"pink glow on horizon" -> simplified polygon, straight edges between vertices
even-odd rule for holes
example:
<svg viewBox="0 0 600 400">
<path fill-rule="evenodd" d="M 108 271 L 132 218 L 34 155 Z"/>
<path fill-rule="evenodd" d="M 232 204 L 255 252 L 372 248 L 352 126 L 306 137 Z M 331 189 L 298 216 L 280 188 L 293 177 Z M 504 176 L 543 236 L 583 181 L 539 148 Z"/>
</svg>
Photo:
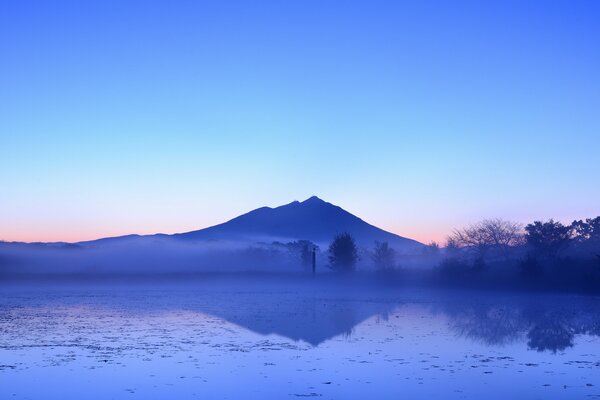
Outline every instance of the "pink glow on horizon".
<svg viewBox="0 0 600 400">
<path fill-rule="evenodd" d="M 121 236 L 133 234 L 146 235 L 150 235 L 160 233 L 170 234 L 193 231 L 213 226 L 213 224 L 202 226 L 190 226 L 179 229 L 171 227 L 169 230 L 138 226 L 134 228 L 122 228 L 86 229 L 82 227 L 63 227 L 61 230 L 56 227 L 35 227 L 31 230 L 17 229 L 0 233 L 0 241 L 15 242 L 67 242 L 72 243 L 99 239 L 109 237 Z M 408 238 L 413 239 L 425 244 L 435 241 L 442 245 L 445 241 L 445 239 L 449 232 L 437 231 L 429 227 L 412 227 L 409 229 L 405 227 L 400 229 L 381 226 L 381 228 L 395 234 Z"/>
</svg>

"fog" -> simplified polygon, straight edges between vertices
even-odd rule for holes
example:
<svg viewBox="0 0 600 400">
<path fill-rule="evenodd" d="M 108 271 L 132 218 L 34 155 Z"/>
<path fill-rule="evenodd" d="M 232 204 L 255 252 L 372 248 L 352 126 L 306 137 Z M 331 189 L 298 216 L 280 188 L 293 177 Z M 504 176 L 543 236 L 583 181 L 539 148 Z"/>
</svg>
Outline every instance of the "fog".
<svg viewBox="0 0 600 400">
<path fill-rule="evenodd" d="M 284 243 L 270 243 L 229 242 L 219 241 L 192 242 L 166 238 L 136 238 L 90 244 L 42 244 L 0 243 L 0 271 L 6 275 L 73 274 L 101 274 L 105 273 L 140 274 L 195 272 L 266 271 L 277 272 L 303 272 L 300 255 Z M 316 255 L 318 264 L 323 265 L 325 257 L 319 250 Z"/>
</svg>

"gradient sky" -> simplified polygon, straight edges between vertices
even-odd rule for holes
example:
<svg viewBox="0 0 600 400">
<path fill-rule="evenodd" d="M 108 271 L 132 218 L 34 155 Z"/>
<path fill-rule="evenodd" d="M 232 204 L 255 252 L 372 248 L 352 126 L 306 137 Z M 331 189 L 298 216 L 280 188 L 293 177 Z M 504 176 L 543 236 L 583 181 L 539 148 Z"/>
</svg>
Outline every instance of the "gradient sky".
<svg viewBox="0 0 600 400">
<path fill-rule="evenodd" d="M 600 2 L 596 1 L 389 1 L 126 1 L 18 1 L 0 0 L 0 240 L 39 241 L 74 241 L 129 233 L 182 232 L 215 224 L 262 205 L 274 206 L 318 195 L 387 230 L 423 241 L 441 240 L 452 228 L 490 217 L 502 217 L 523 222 L 552 217 L 567 221 L 600 214 Z"/>
</svg>

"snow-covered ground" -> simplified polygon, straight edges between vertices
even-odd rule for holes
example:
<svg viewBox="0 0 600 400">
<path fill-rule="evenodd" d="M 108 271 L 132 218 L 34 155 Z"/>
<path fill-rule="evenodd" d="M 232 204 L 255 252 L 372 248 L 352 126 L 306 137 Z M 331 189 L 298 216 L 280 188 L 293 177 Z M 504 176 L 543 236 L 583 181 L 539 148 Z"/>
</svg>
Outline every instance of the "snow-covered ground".
<svg viewBox="0 0 600 400">
<path fill-rule="evenodd" d="M 600 395 L 600 299 L 590 297 L 472 293 L 424 292 L 409 290 L 343 288 L 332 284 L 271 282 L 267 284 L 215 281 L 181 285 L 96 287 L 68 285 L 0 286 L 0 399 L 240 399 L 316 397 L 337 399 L 460 398 L 592 398 Z"/>
</svg>

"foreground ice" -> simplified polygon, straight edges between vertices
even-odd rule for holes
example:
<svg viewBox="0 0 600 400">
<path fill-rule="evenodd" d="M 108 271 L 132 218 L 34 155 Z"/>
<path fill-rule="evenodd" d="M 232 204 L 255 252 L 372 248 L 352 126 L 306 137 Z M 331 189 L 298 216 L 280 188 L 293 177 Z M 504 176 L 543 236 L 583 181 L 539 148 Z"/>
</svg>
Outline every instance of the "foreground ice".
<svg viewBox="0 0 600 400">
<path fill-rule="evenodd" d="M 346 289 L 324 285 L 234 284 L 214 282 L 182 286 L 54 287 L 2 287 L 0 305 L 0 399 L 94 399 L 283 398 L 314 397 L 344 399 L 358 398 L 489 398 L 600 398 L 600 298 L 580 296 L 429 292 L 394 289 Z"/>
</svg>

